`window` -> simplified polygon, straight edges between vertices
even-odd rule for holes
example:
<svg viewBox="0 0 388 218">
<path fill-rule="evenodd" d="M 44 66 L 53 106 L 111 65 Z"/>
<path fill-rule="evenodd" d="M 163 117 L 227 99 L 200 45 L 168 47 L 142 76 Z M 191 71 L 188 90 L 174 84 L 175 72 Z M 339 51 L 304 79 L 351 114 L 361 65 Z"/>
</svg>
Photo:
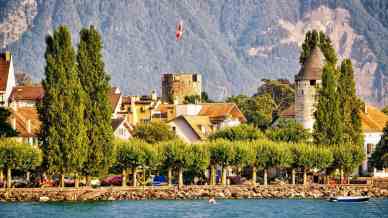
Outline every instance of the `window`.
<svg viewBox="0 0 388 218">
<path fill-rule="evenodd" d="M 316 80 L 310 80 L 310 86 L 315 86 L 316 84 Z"/>
<path fill-rule="evenodd" d="M 176 127 L 174 125 L 172 128 L 173 132 L 176 132 Z"/>
<path fill-rule="evenodd" d="M 367 154 L 371 154 L 373 150 L 373 144 L 367 144 Z"/>
</svg>

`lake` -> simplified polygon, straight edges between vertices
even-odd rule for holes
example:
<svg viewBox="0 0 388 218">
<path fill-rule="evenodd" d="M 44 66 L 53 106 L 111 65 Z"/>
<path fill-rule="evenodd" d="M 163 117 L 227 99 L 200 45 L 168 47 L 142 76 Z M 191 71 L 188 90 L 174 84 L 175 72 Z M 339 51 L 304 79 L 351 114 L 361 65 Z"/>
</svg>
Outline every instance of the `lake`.
<svg viewBox="0 0 388 218">
<path fill-rule="evenodd" d="M 246 218 L 255 217 L 288 217 L 292 218 L 315 217 L 347 217 L 351 218 L 358 217 L 388 217 L 388 199 L 373 199 L 368 202 L 352 203 L 336 203 L 323 200 L 220 200 L 214 205 L 209 205 L 206 200 L 188 201 L 113 201 L 77 203 L 0 203 L 0 218 L 75 218 L 104 217 L 125 218 L 130 217 L 143 218 L 147 218 L 151 217 L 160 218 L 166 217 L 171 218 L 181 217 L 196 218 L 215 218 L 228 217 L 233 218 L 242 217 Z"/>
</svg>

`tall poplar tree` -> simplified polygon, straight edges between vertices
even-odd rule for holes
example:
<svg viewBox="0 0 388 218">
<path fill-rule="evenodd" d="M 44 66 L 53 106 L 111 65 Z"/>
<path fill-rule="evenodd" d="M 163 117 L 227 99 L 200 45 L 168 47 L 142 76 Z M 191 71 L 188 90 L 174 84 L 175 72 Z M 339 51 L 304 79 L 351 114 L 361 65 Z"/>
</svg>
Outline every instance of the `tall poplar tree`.
<svg viewBox="0 0 388 218">
<path fill-rule="evenodd" d="M 335 50 L 330 39 L 326 34 L 321 31 L 319 32 L 315 30 L 311 30 L 313 31 L 308 31 L 306 34 L 304 43 L 302 45 L 302 50 L 299 62 L 303 65 L 307 59 L 311 54 L 311 53 L 316 46 L 319 46 L 324 56 L 326 61 L 331 64 L 336 65 L 337 61 L 337 55 Z"/>
<path fill-rule="evenodd" d="M 83 172 L 87 177 L 88 184 L 89 182 L 89 176 L 91 176 L 106 172 L 111 164 L 112 157 L 113 131 L 111 125 L 111 106 L 109 102 L 108 95 L 110 90 L 109 77 L 104 68 L 104 64 L 102 54 L 102 50 L 103 46 L 101 37 L 97 30 L 91 25 L 89 29 L 85 28 L 80 31 L 80 42 L 78 46 L 77 63 L 78 61 L 78 73 L 83 89 L 86 94 L 86 98 L 85 103 L 87 110 L 85 110 L 84 122 L 87 128 L 88 144 L 88 151 L 87 160 L 85 164 Z"/>
<path fill-rule="evenodd" d="M 340 99 L 338 95 L 337 88 L 337 83 L 334 76 L 335 72 L 334 66 L 330 64 L 326 64 L 323 70 L 322 79 L 322 86 L 318 93 L 318 98 L 317 109 L 314 113 L 315 120 L 313 134 L 314 142 L 317 144 L 329 145 L 336 144 L 341 144 L 343 141 L 343 125 L 341 120 L 340 107 Z"/>
<path fill-rule="evenodd" d="M 44 153 L 46 167 L 49 173 L 54 174 L 61 174 L 60 185 L 64 187 L 64 175 L 69 173 L 76 175 L 76 183 L 78 180 L 78 172 L 81 170 L 86 159 L 87 145 L 87 140 L 83 117 L 85 108 L 84 103 L 84 95 L 76 70 L 76 60 L 74 48 L 72 47 L 71 34 L 66 26 L 60 26 L 53 34 L 46 37 L 46 48 L 45 57 L 46 61 L 45 72 L 45 77 L 42 82 L 45 93 L 42 102 L 38 105 L 38 109 L 42 123 L 41 133 L 42 149 Z"/>
<path fill-rule="evenodd" d="M 354 73 L 351 61 L 352 60 L 346 59 L 341 64 L 339 80 L 338 81 L 338 93 L 340 98 L 341 106 L 340 108 L 341 118 L 343 124 L 344 138 L 344 142 L 352 144 L 362 145 L 363 143 L 362 127 L 360 114 L 361 106 L 361 101 L 356 95 L 355 83 L 354 78 Z"/>
</svg>

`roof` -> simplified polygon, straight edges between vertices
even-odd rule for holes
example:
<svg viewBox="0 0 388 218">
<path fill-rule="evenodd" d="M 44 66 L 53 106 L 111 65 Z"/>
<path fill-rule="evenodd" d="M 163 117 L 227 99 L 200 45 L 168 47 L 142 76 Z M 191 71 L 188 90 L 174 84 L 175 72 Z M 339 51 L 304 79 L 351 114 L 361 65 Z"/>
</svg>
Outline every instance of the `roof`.
<svg viewBox="0 0 388 218">
<path fill-rule="evenodd" d="M 294 118 L 295 116 L 295 105 L 293 104 L 292 103 L 289 107 L 279 113 L 279 117 L 284 118 Z"/>
<path fill-rule="evenodd" d="M 295 81 L 302 80 L 321 80 L 325 59 L 323 54 L 320 48 L 318 46 L 313 49 L 313 50 L 303 65 L 299 73 L 295 77 Z"/>
<path fill-rule="evenodd" d="M 377 108 L 369 105 L 366 105 L 366 111 L 362 111 L 360 114 L 362 125 L 363 132 L 383 132 L 383 130 L 385 126 L 388 121 L 388 116 L 386 115 Z M 280 112 L 279 115 L 280 118 L 295 118 L 295 106 L 293 103 L 292 105 L 286 109 Z"/>
<path fill-rule="evenodd" d="M 8 54 L 4 53 L 0 53 L 0 91 L 5 91 L 6 89 L 8 77 L 10 65 L 11 61 L 9 60 L 11 59 L 7 60 L 11 56 L 7 57 Z"/>
<path fill-rule="evenodd" d="M 42 86 L 18 86 L 14 87 L 11 93 L 10 98 L 12 100 L 40 100 L 43 98 L 44 94 L 44 90 Z"/>
<path fill-rule="evenodd" d="M 170 121 L 171 122 L 175 121 L 173 120 L 181 119 L 185 121 L 191 128 L 196 134 L 200 139 L 206 139 L 207 135 L 209 135 L 212 131 L 212 124 L 209 117 L 207 116 L 187 116 L 181 115 Z M 204 128 L 205 132 L 204 133 L 202 128 Z"/>
<path fill-rule="evenodd" d="M 364 112 L 361 113 L 362 127 L 364 132 L 383 132 L 383 130 L 385 126 L 388 121 L 388 116 L 386 115 L 377 108 L 373 107 L 374 106 L 367 105 L 366 108 L 366 113 Z"/>
<path fill-rule="evenodd" d="M 16 110 L 11 109 L 11 114 L 10 118 L 11 126 L 13 125 L 12 123 L 12 119 L 15 118 L 16 129 L 19 134 L 19 136 L 24 137 L 30 137 L 35 136 L 39 133 L 41 124 L 37 110 L 33 107 L 21 107 Z M 28 122 L 30 122 L 31 127 L 31 132 L 28 131 Z"/>
<path fill-rule="evenodd" d="M 112 87 L 109 94 L 109 102 L 110 102 L 112 107 L 112 111 L 114 112 L 118 105 L 120 100 L 121 94 L 116 87 Z"/>
<path fill-rule="evenodd" d="M 246 122 L 246 119 L 242 112 L 240 111 L 235 103 L 205 103 L 200 105 L 202 106 L 202 107 L 198 115 L 207 116 L 208 116 L 212 119 L 217 119 L 224 118 L 230 116 L 238 118 L 241 122 Z"/>
</svg>

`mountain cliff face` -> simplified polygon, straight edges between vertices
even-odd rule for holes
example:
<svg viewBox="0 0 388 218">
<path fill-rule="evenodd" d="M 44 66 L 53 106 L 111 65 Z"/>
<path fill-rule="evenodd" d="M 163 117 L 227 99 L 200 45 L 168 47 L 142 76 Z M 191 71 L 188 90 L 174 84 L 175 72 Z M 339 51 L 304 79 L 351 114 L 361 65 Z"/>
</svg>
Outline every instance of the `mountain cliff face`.
<svg viewBox="0 0 388 218">
<path fill-rule="evenodd" d="M 214 98 L 220 99 L 233 94 L 255 92 L 262 78 L 287 78 L 292 80 L 300 67 L 298 62 L 300 46 L 306 31 L 314 28 L 325 31 L 331 38 L 341 58 L 350 57 L 353 61 L 356 70 L 357 90 L 364 100 L 379 106 L 388 103 L 388 0 L 289 0 L 285 1 L 261 0 L 232 1 L 224 0 L 193 1 L 189 0 L 117 0 L 113 1 L 101 0 L 0 0 L 0 43 L 5 44 L 14 53 L 16 69 L 30 74 L 37 81 L 43 76 L 44 64 L 45 36 L 60 24 L 68 25 L 74 34 L 75 45 L 78 37 L 77 33 L 83 26 L 94 25 L 101 31 L 104 41 L 104 56 L 107 69 L 112 75 L 112 83 L 118 86 L 127 94 L 141 94 L 148 93 L 153 89 L 160 89 L 160 74 L 167 72 L 200 72 L 203 76 L 205 90 Z M 181 20 L 185 23 L 185 32 L 182 41 L 175 41 L 175 24 Z"/>
</svg>

